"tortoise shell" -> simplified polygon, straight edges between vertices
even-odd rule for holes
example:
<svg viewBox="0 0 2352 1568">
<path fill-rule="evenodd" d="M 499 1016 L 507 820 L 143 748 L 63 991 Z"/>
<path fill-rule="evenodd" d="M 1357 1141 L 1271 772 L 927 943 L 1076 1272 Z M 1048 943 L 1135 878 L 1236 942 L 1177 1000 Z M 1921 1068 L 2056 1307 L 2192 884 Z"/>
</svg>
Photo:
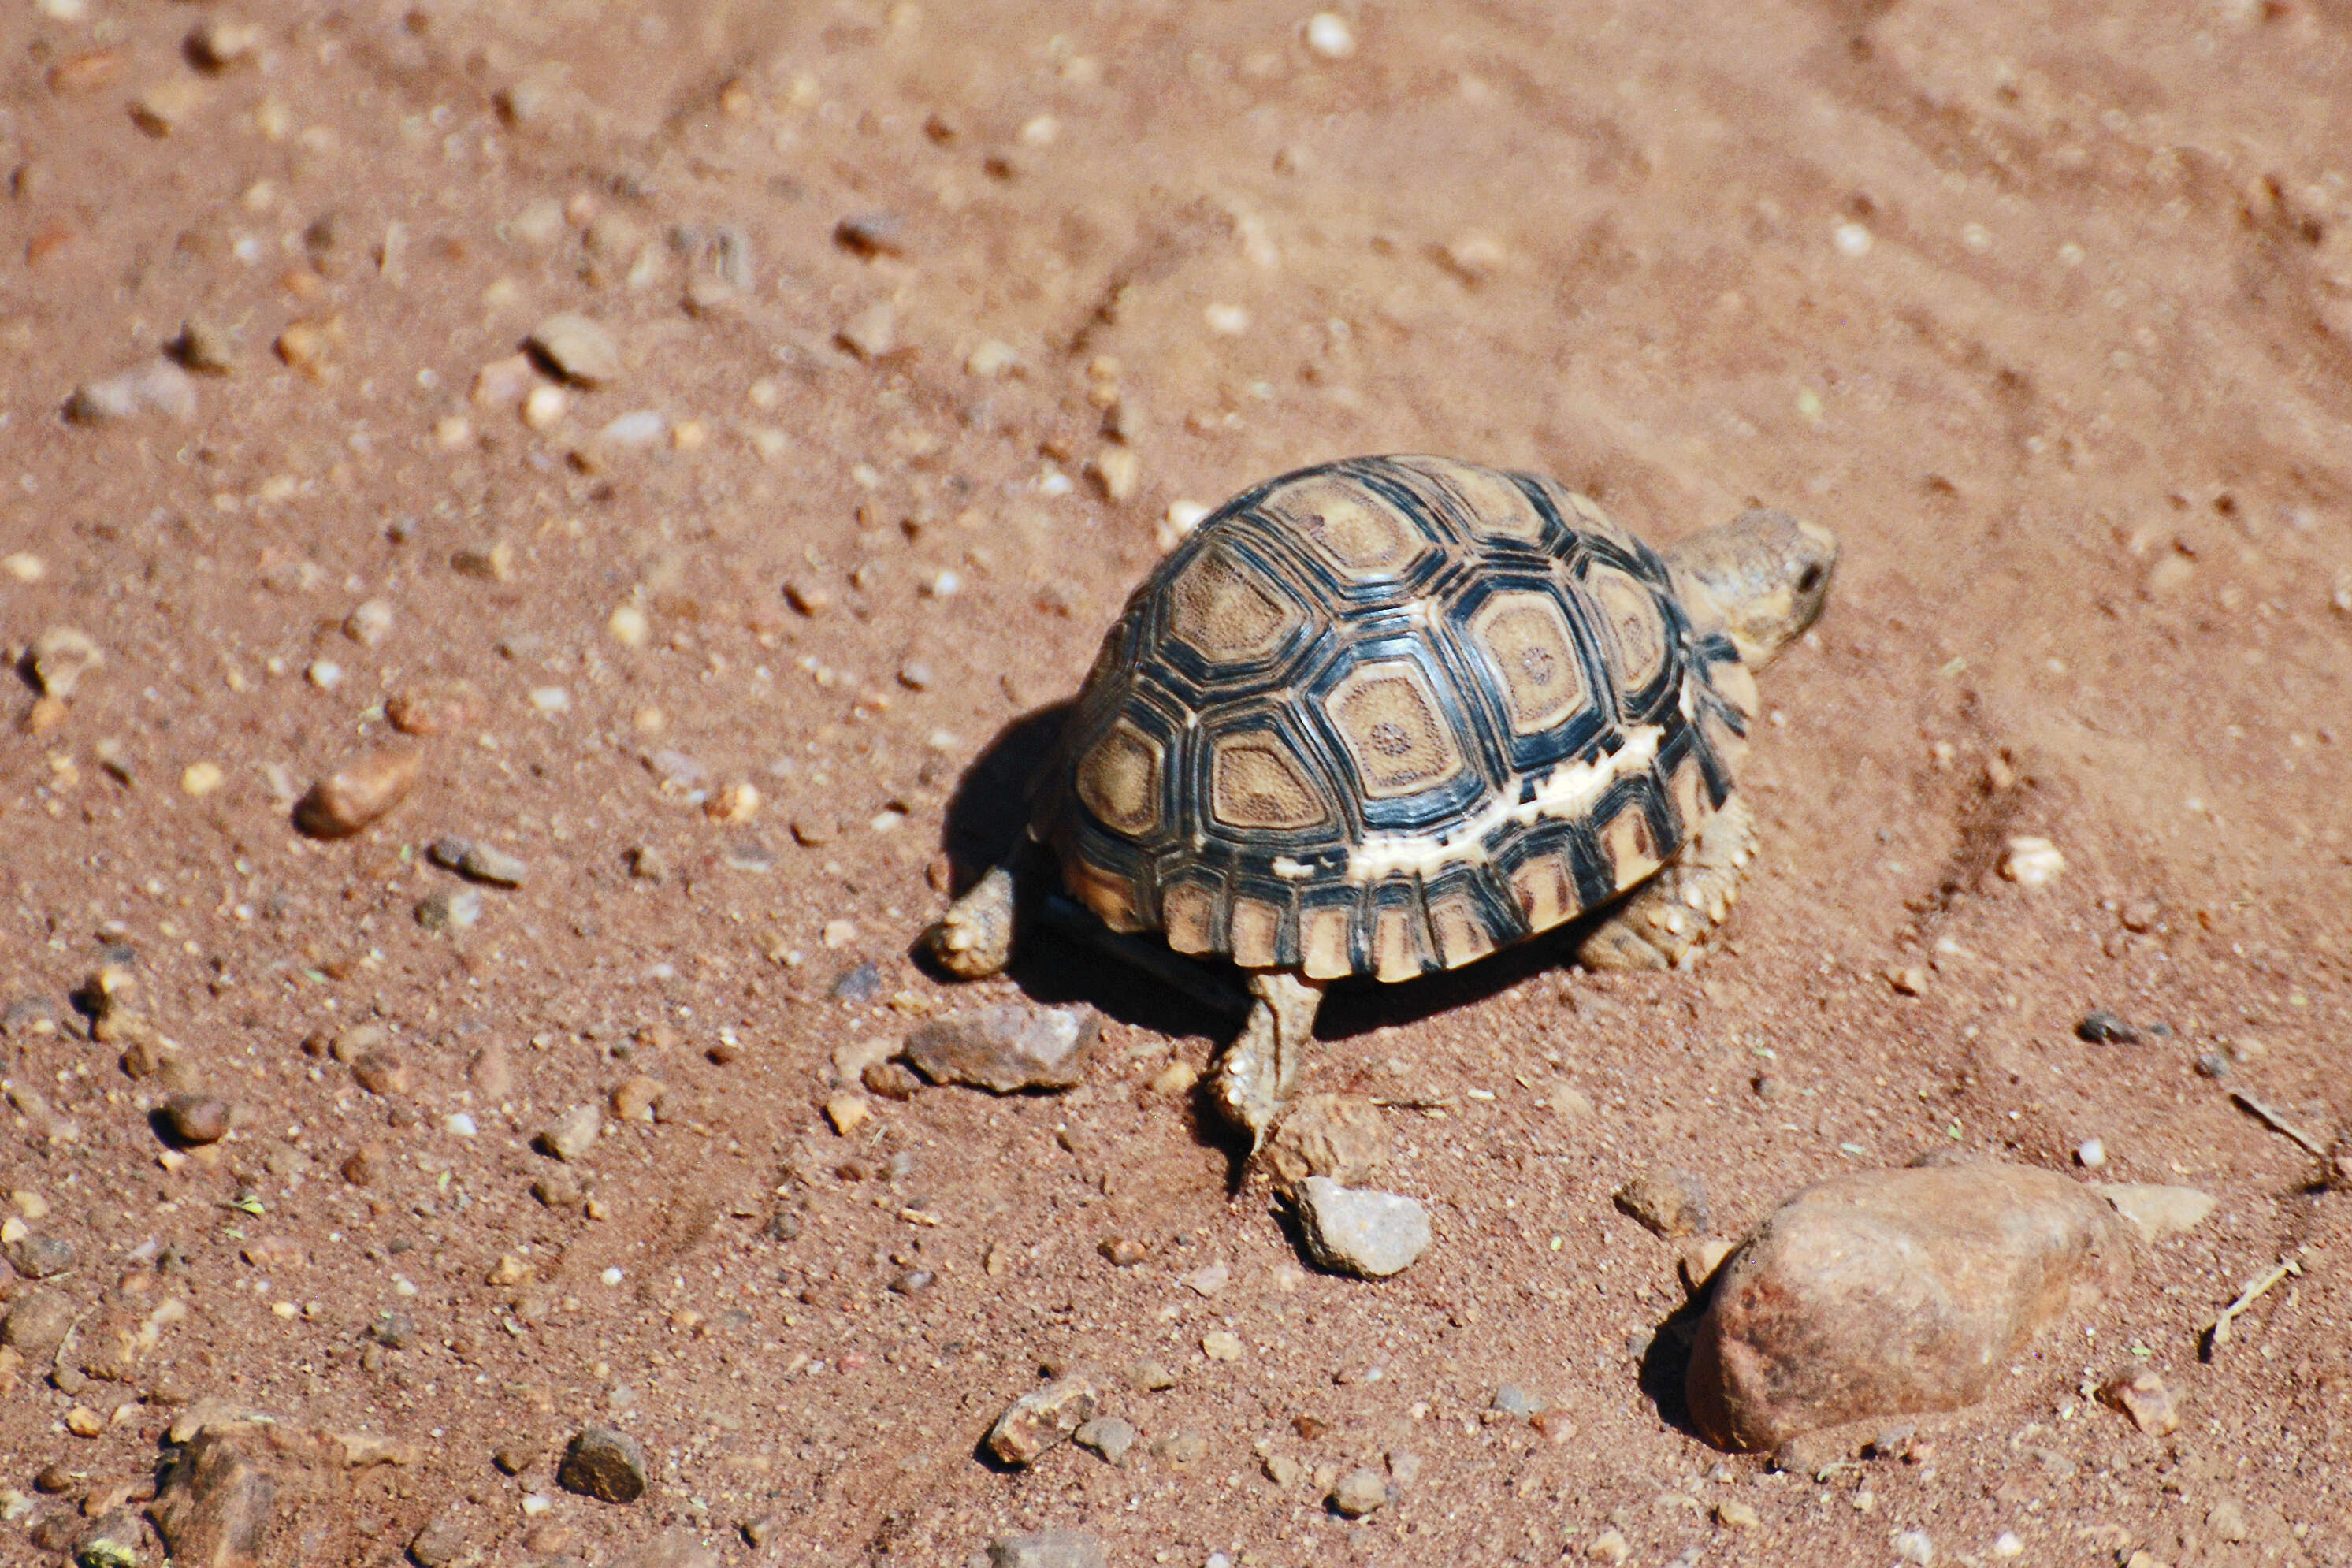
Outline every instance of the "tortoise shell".
<svg viewBox="0 0 2352 1568">
<path fill-rule="evenodd" d="M 1324 979 L 1361 973 L 1393 982 L 1466 963 L 1599 905 L 1657 870 L 1727 797 L 1755 703 L 1755 686 L 1710 602 L 1590 500 L 1546 479 L 1436 458 L 1355 458 L 1295 472 L 1234 497 L 1160 562 L 1110 630 L 1036 788 L 1031 835 L 1054 846 L 1070 892 L 1115 931 L 1162 931 L 1173 949 Z"/>
</svg>

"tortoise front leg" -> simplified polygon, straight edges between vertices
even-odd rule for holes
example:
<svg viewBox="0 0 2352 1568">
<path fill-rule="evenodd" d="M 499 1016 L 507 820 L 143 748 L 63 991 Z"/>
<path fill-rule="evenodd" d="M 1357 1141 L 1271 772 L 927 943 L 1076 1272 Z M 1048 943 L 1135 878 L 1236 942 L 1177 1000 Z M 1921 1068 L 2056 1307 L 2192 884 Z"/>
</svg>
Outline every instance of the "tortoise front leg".
<svg viewBox="0 0 2352 1568">
<path fill-rule="evenodd" d="M 1240 1036 L 1228 1047 L 1217 1067 L 1212 1088 L 1213 1097 L 1226 1117 L 1250 1131 L 1254 1154 L 1298 1082 L 1324 988 L 1288 971 L 1252 972 L 1247 983 L 1254 1002 Z"/>
<path fill-rule="evenodd" d="M 1755 817 L 1744 799 L 1735 795 L 1704 823 L 1677 858 L 1629 893 L 1580 947 L 1577 956 L 1586 967 L 1596 970 L 1660 970 L 1686 968 L 1696 963 L 1734 904 L 1756 845 Z"/>
</svg>

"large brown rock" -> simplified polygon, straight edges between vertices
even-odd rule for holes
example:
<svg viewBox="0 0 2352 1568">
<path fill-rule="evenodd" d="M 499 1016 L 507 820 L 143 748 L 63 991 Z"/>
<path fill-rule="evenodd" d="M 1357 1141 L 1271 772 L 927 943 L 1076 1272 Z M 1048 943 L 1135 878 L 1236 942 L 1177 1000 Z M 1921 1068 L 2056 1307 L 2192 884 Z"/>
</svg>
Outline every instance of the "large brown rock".
<svg viewBox="0 0 2352 1568">
<path fill-rule="evenodd" d="M 1769 1450 L 1798 1434 L 1864 1418 L 1958 1408 L 1979 1400 L 2024 1343 L 2052 1320 L 2080 1310 L 2128 1277 L 2134 1243 L 2126 1226 L 2094 1191 L 2047 1171 L 1988 1163 L 1864 1173 L 1829 1181 L 1795 1195 L 1759 1225 L 1720 1272 L 1697 1332 L 1686 1381 L 1692 1415 L 1707 1438 L 1729 1449 Z"/>
<path fill-rule="evenodd" d="M 277 1507 L 278 1488 L 257 1439 L 237 1431 L 205 1430 L 197 1432 L 166 1469 L 149 1510 L 173 1563 L 187 1568 L 259 1568 L 262 1548 Z"/>
</svg>

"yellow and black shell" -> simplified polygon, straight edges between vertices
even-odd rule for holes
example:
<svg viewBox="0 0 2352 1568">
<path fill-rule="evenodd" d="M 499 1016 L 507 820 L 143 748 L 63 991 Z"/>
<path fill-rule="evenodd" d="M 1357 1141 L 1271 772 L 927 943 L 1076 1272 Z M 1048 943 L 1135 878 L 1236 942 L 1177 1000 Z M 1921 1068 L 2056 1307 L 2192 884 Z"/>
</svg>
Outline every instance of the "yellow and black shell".
<svg viewBox="0 0 2352 1568">
<path fill-rule="evenodd" d="M 1538 477 L 1421 456 L 1354 458 L 1290 474 L 1236 496 L 1160 563 L 1109 632 L 1035 792 L 1032 835 L 1053 845 L 1070 892 L 1117 931 L 1162 931 L 1175 950 L 1322 978 L 1367 973 L 1390 982 L 1469 962 L 1599 905 L 1654 872 L 1727 798 L 1755 703 L 1755 686 L 1709 602 L 1590 500 Z"/>
</svg>

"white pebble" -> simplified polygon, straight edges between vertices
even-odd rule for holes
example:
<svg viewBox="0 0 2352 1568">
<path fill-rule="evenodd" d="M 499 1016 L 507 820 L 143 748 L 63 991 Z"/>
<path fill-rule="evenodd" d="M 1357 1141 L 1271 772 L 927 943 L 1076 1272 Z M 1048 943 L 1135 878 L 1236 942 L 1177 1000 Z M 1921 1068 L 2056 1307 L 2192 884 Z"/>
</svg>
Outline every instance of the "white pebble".
<svg viewBox="0 0 2352 1568">
<path fill-rule="evenodd" d="M 2023 1542 L 2012 1531 L 2003 1531 L 1995 1540 L 1990 1547 L 1991 1555 L 1998 1559 L 2013 1559 L 2021 1555 L 2024 1550 Z"/>
<path fill-rule="evenodd" d="M 2021 836 L 2010 839 L 2000 870 L 2003 877 L 2025 888 L 2041 888 L 2054 882 L 2065 869 L 2064 857 L 2047 837 Z"/>
<path fill-rule="evenodd" d="M 306 669 L 306 678 L 315 687 L 323 691 L 331 691 L 343 681 L 345 672 L 340 665 L 329 660 L 312 660 Z"/>
<path fill-rule="evenodd" d="M 1011 346 L 998 340 L 992 339 L 983 342 L 968 355 L 964 364 L 967 373 L 976 376 L 992 378 L 1016 367 L 1020 357 Z"/>
<path fill-rule="evenodd" d="M 1874 237 L 1867 226 L 1856 222 L 1846 222 L 1837 226 L 1832 236 L 1834 246 L 1842 255 L 1851 258 L 1859 258 L 1867 254 L 1873 246 Z"/>
<path fill-rule="evenodd" d="M 1178 500 L 1169 504 L 1160 525 L 1156 531 L 1156 542 L 1162 553 L 1172 549 L 1192 531 L 1210 513 L 1210 508 L 1195 501 Z"/>
<path fill-rule="evenodd" d="M 598 437 L 607 443 L 623 447 L 643 447 L 656 444 L 664 438 L 667 428 L 667 421 L 660 413 L 651 410 L 638 410 L 620 416 L 603 427 Z"/>
<path fill-rule="evenodd" d="M 1356 41 L 1352 30 L 1345 18 L 1333 12 L 1321 12 L 1311 16 L 1305 26 L 1305 37 L 1309 48 L 1327 58 L 1340 59 L 1352 56 L 1356 48 Z"/>
<path fill-rule="evenodd" d="M 568 710 L 572 701 L 565 688 L 550 686 L 533 689 L 529 694 L 529 700 L 533 709 L 544 716 L 553 716 Z"/>
<path fill-rule="evenodd" d="M 1935 1552 L 1931 1541 L 1924 1531 L 1912 1530 L 1895 1532 L 1891 1543 L 1900 1562 L 1919 1565 L 1924 1568 L 1935 1561 Z"/>
<path fill-rule="evenodd" d="M 643 609 L 633 604 L 625 603 L 614 609 L 608 619 L 608 630 L 615 640 L 631 648 L 641 648 L 646 644 L 650 631 L 649 621 Z"/>
<path fill-rule="evenodd" d="M 530 1493 L 522 1498 L 520 1505 L 521 1510 L 526 1516 L 536 1517 L 551 1510 L 553 1506 L 553 1500 L 543 1493 Z"/>
<path fill-rule="evenodd" d="M 478 1131 L 478 1124 L 468 1112 L 454 1112 L 445 1118 L 445 1129 L 453 1135 L 467 1138 L 475 1137 Z"/>
<path fill-rule="evenodd" d="M 1963 226 L 1960 235 L 1962 245 L 1971 252 L 1981 254 L 1990 250 L 1992 245 L 1992 238 L 1990 233 L 1982 225 L 1972 223 Z"/>
<path fill-rule="evenodd" d="M 1204 310 L 1204 319 L 1211 331 L 1220 335 L 1237 336 L 1248 331 L 1251 320 L 1247 310 L 1241 306 L 1224 303 L 1213 303 Z"/>
<path fill-rule="evenodd" d="M 961 590 L 961 579 L 955 572 L 943 570 L 921 584 L 920 591 L 927 596 L 942 599 L 951 597 Z"/>
<path fill-rule="evenodd" d="M 605 1268 L 602 1273 L 601 1278 L 604 1283 L 608 1286 L 616 1286 L 621 1283 L 624 1278 L 624 1270 L 615 1265 Z"/>
<path fill-rule="evenodd" d="M 2094 1138 L 2085 1141 L 2078 1146 L 2074 1156 L 2078 1163 L 2086 1169 L 2097 1170 L 2106 1163 L 2106 1155 L 2102 1140 Z"/>
</svg>

